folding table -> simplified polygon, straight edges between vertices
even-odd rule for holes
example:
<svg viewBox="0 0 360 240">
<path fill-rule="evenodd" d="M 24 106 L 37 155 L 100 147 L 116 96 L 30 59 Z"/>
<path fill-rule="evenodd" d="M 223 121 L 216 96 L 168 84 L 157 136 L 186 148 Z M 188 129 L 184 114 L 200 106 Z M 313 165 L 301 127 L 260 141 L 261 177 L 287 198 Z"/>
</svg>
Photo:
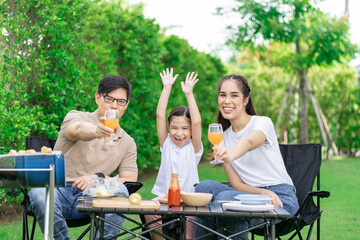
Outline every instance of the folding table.
<svg viewBox="0 0 360 240">
<path fill-rule="evenodd" d="M 186 220 L 193 223 L 200 227 L 205 227 L 192 220 L 189 216 L 193 216 L 202 218 L 209 217 L 233 217 L 250 219 L 253 218 L 265 219 L 263 223 L 246 231 L 263 226 L 271 226 L 271 239 L 275 239 L 275 222 L 277 219 L 282 220 L 292 217 L 284 208 L 278 207 L 273 210 L 261 212 L 230 211 L 223 208 L 221 203 L 213 202 L 203 207 L 192 207 L 184 205 L 180 205 L 179 207 L 170 207 L 166 204 L 161 204 L 159 209 L 141 209 L 119 208 L 101 208 L 92 206 L 92 201 L 83 201 L 76 208 L 81 212 L 85 212 L 90 213 L 91 219 L 90 239 L 95 239 L 95 227 L 99 228 L 101 236 L 103 229 L 103 224 L 106 222 L 123 230 L 119 237 L 128 233 L 133 235 L 129 237 L 120 239 L 131 239 L 137 237 L 143 239 L 148 239 L 143 235 L 153 231 L 157 233 L 156 229 L 160 227 L 165 226 L 177 221 L 180 222 L 182 232 L 180 238 L 185 240 L 186 230 Z M 160 215 L 164 218 L 169 217 L 173 219 L 154 228 L 147 227 L 150 223 L 143 224 L 129 217 L 129 215 L 140 215 L 138 214 L 149 215 Z M 115 213 L 138 225 L 138 227 L 129 229 L 110 222 L 103 217 L 107 213 Z M 211 229 L 207 229 L 211 232 L 225 239 L 233 239 L 231 238 L 240 234 L 240 232 L 228 237 L 216 232 Z M 168 236 L 163 236 L 169 239 L 174 239 Z M 143 230 L 140 232 L 134 232 L 139 229 Z"/>
</svg>

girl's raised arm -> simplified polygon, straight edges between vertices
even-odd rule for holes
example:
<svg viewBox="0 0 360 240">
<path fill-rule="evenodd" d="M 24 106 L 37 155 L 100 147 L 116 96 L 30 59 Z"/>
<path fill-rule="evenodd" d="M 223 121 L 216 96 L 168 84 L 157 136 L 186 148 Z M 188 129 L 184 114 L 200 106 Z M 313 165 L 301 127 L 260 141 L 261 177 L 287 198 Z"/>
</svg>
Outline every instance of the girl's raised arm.
<svg viewBox="0 0 360 240">
<path fill-rule="evenodd" d="M 185 82 L 181 82 L 182 89 L 187 99 L 189 109 L 191 118 L 192 137 L 192 141 L 194 148 L 194 152 L 197 153 L 201 150 L 201 117 L 194 97 L 193 92 L 193 88 L 194 86 L 199 80 L 194 72 L 190 73 L 192 74 L 188 73 Z"/>
<path fill-rule="evenodd" d="M 169 70 L 168 68 L 161 73 L 160 74 L 163 84 L 163 88 L 157 107 L 157 121 L 156 119 L 157 127 L 157 132 L 160 144 L 161 148 L 168 134 L 167 128 L 166 117 L 166 110 L 172 86 L 178 76 L 178 74 L 177 73 L 174 77 L 173 74 L 173 67 Z"/>
</svg>

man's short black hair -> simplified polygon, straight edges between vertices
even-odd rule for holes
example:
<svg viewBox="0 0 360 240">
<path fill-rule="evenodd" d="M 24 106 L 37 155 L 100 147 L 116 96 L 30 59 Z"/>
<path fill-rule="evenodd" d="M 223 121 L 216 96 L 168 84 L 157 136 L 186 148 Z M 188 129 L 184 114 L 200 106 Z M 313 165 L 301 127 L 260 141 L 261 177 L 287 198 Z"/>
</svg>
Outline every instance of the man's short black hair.
<svg viewBox="0 0 360 240">
<path fill-rule="evenodd" d="M 119 75 L 115 75 L 117 76 L 108 76 L 102 79 L 99 84 L 98 89 L 98 93 L 101 95 L 105 95 L 114 90 L 121 88 L 125 89 L 127 94 L 127 99 L 129 100 L 131 95 L 132 89 L 130 82 L 124 77 Z"/>
</svg>

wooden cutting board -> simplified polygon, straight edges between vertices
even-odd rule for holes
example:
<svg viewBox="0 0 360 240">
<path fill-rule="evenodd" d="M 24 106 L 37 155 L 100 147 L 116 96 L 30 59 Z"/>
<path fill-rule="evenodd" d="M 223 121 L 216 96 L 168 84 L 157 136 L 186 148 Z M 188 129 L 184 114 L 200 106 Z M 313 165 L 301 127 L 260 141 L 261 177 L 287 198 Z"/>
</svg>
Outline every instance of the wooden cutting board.
<svg viewBox="0 0 360 240">
<path fill-rule="evenodd" d="M 138 205 L 131 205 L 127 199 L 96 199 L 94 200 L 93 201 L 92 206 L 96 208 L 120 208 L 139 209 L 160 209 L 160 204 L 158 201 L 142 200 L 140 204 Z"/>
</svg>

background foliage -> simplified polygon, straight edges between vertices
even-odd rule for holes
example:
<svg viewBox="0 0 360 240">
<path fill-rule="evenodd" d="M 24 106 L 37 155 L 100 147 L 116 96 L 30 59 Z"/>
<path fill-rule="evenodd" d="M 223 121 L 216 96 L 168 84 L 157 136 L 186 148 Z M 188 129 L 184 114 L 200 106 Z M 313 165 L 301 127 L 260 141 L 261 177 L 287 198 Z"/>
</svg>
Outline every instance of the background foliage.
<svg viewBox="0 0 360 240">
<path fill-rule="evenodd" d="M 220 77 L 225 74 L 225 69 L 220 59 L 193 49 L 186 41 L 175 36 L 165 36 L 153 19 L 144 18 L 142 5 L 130 6 L 124 1 L 88 1 L 84 0 L 68 1 L 31 1 L 1 1 L 1 10 L 2 32 L 0 40 L 1 48 L 0 96 L 2 100 L 0 105 L 1 123 L 0 145 L 2 153 L 6 153 L 12 148 L 19 150 L 24 149 L 25 135 L 33 135 L 56 138 L 62 121 L 67 112 L 72 109 L 87 111 L 93 111 L 97 108 L 94 98 L 98 83 L 103 76 L 119 74 L 128 77 L 134 88 L 129 107 L 120 124 L 136 141 L 138 148 L 138 162 L 140 170 L 158 167 L 160 158 L 155 122 L 155 112 L 158 98 L 161 92 L 162 85 L 159 72 L 166 67 L 174 67 L 176 73 L 180 74 L 178 82 L 173 90 L 168 109 L 187 104 L 180 87 L 180 81 L 185 78 L 187 72 L 193 71 L 199 74 L 200 81 L 195 88 L 195 96 L 199 103 L 200 111 L 211 114 L 203 114 L 204 132 L 216 109 L 216 88 L 213 87 Z"/>
<path fill-rule="evenodd" d="M 176 36 L 166 36 L 154 20 L 144 18 L 142 5 L 131 6 L 124 0 L 103 1 L 99 0 L 66 0 L 62 1 L 48 0 L 0 0 L 0 154 L 7 153 L 12 148 L 18 150 L 25 148 L 25 136 L 32 135 L 56 138 L 61 124 L 66 113 L 71 110 L 93 111 L 97 108 L 94 98 L 98 83 L 104 76 L 120 74 L 128 78 L 133 85 L 133 92 L 129 106 L 120 123 L 123 128 L 135 139 L 138 149 L 138 163 L 140 171 L 158 168 L 160 159 L 159 147 L 155 126 L 155 110 L 162 86 L 159 72 L 168 67 L 174 67 L 174 72 L 181 74 L 172 90 L 168 111 L 177 106 L 187 104 L 186 99 L 181 90 L 180 83 L 188 72 L 197 72 L 200 80 L 195 87 L 195 97 L 198 103 L 202 118 L 205 155 L 210 152 L 210 145 L 206 139 L 207 125 L 215 120 L 216 109 L 217 80 L 228 73 L 241 74 L 249 80 L 256 109 L 259 115 L 266 115 L 276 122 L 281 103 L 290 81 L 296 77 L 296 64 L 293 46 L 286 41 L 273 41 L 269 44 L 257 45 L 251 50 L 243 49 L 226 68 L 219 58 L 198 51 L 191 47 L 187 41 Z M 360 115 L 359 82 L 354 71 L 345 64 L 347 59 L 333 58 L 343 63 L 336 64 L 326 61 L 332 58 L 332 54 L 337 57 L 355 46 L 342 44 L 334 48 L 332 39 L 348 30 L 345 19 L 333 19 L 314 11 L 304 23 L 304 27 L 313 26 L 312 31 L 317 32 L 320 25 L 316 24 L 319 20 L 324 29 L 333 27 L 335 33 L 328 36 L 328 31 L 318 34 L 318 38 L 308 37 L 303 42 L 304 56 L 313 56 L 303 63 L 306 67 L 308 76 L 319 103 L 328 122 L 333 138 L 341 153 L 353 156 L 360 148 Z M 299 122 L 300 114 L 300 97 L 297 89 L 293 104 L 289 106 L 292 114 L 287 129 L 289 143 L 298 143 L 300 132 Z M 309 117 L 309 141 L 323 143 L 310 99 L 308 99 Z M 280 34 L 282 31 L 276 17 L 265 20 Z M 317 55 L 315 50 L 320 48 L 315 44 L 325 45 L 320 49 L 335 49 Z M 6 190 L 0 189 L 0 203 L 4 198 Z M 283 118 L 277 132 L 285 126 Z M 311 16 L 321 16 L 320 20 Z M 345 35 L 343 42 L 348 43 Z"/>
<path fill-rule="evenodd" d="M 273 63 L 274 65 L 281 66 L 289 72 L 296 74 L 298 78 L 300 103 L 299 113 L 299 143 L 308 143 L 310 138 L 307 96 L 308 95 L 306 87 L 308 80 L 308 71 L 315 66 L 328 66 L 336 62 L 346 63 L 359 52 L 359 48 L 351 42 L 349 31 L 349 25 L 346 17 L 332 17 L 321 12 L 317 4 L 320 0 L 288 0 L 284 1 L 272 0 L 263 1 L 245 0 L 234 0 L 233 3 L 223 8 L 218 8 L 219 14 L 227 14 L 230 12 L 239 18 L 229 27 L 231 34 L 227 42 L 241 51 L 246 47 L 254 50 L 263 54 L 268 63 Z M 269 57 L 269 52 L 272 53 Z"/>
</svg>

